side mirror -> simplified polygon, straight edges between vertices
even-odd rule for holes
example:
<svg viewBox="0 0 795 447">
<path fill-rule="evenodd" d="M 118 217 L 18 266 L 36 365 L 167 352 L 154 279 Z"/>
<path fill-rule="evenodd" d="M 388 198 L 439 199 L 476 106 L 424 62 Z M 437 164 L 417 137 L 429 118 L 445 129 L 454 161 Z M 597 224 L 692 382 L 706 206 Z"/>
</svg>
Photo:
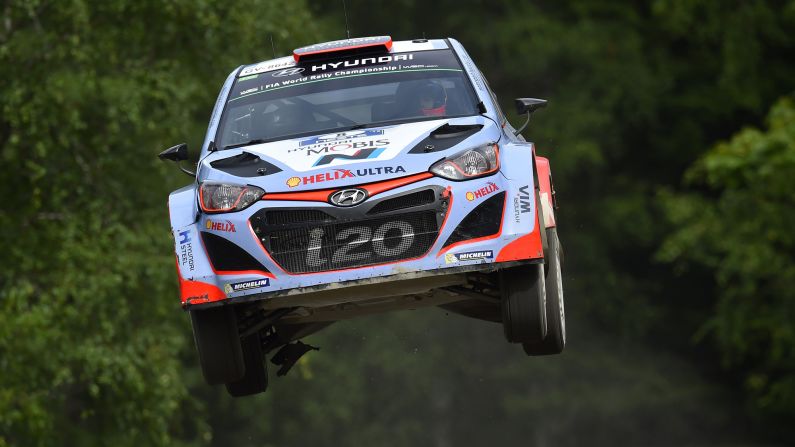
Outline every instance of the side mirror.
<svg viewBox="0 0 795 447">
<path fill-rule="evenodd" d="M 546 107 L 548 101 L 543 99 L 529 98 L 515 98 L 515 104 L 517 113 L 521 115 L 527 113 L 532 113 L 536 110 Z"/>
<path fill-rule="evenodd" d="M 158 156 L 161 160 L 168 160 L 177 162 L 180 170 L 184 173 L 195 178 L 196 173 L 184 168 L 181 163 L 183 161 L 188 160 L 188 147 L 186 143 L 182 143 L 171 147 L 161 152 Z"/>
<path fill-rule="evenodd" d="M 182 143 L 171 147 L 159 153 L 158 157 L 162 160 L 169 160 L 177 162 L 187 160 L 188 158 L 188 147 L 186 143 Z"/>
<path fill-rule="evenodd" d="M 516 98 L 515 103 L 516 109 L 518 114 L 527 114 L 527 118 L 524 124 L 519 129 L 514 132 L 515 135 L 519 135 L 526 127 L 529 123 L 531 114 L 536 110 L 547 106 L 547 101 L 543 99 L 529 98 Z"/>
</svg>

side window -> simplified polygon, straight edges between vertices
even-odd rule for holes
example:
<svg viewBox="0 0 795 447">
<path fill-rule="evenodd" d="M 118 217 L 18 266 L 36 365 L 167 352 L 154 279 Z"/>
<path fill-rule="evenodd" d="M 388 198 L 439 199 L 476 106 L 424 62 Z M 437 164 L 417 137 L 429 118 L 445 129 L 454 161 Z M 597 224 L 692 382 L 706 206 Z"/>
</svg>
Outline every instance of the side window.
<svg viewBox="0 0 795 447">
<path fill-rule="evenodd" d="M 494 104 L 499 118 L 500 123 L 507 136 L 511 139 L 517 141 L 526 141 L 524 137 L 521 134 L 517 135 L 515 133 L 515 128 L 508 121 L 500 106 L 496 96 L 481 72 L 481 76 L 483 79 L 487 89 Z"/>
<path fill-rule="evenodd" d="M 489 93 L 493 103 L 496 109 L 500 122 L 500 124 L 504 126 L 506 124 L 507 120 L 500 106 L 496 96 L 482 72 L 479 72 Z"/>
</svg>

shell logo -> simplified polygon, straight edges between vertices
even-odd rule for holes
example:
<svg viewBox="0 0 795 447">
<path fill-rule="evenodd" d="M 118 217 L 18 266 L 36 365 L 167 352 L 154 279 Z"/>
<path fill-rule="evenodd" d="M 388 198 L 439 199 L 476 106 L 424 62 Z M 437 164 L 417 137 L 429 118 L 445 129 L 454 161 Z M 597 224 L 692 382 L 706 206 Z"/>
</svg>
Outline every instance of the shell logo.
<svg viewBox="0 0 795 447">
<path fill-rule="evenodd" d="M 466 199 L 469 201 L 473 201 L 475 198 L 475 194 L 472 192 L 467 192 L 466 195 Z"/>
<path fill-rule="evenodd" d="M 295 187 L 299 185 L 301 180 L 299 177 L 290 177 L 286 182 L 287 186 L 292 187 L 290 188 Z"/>
</svg>

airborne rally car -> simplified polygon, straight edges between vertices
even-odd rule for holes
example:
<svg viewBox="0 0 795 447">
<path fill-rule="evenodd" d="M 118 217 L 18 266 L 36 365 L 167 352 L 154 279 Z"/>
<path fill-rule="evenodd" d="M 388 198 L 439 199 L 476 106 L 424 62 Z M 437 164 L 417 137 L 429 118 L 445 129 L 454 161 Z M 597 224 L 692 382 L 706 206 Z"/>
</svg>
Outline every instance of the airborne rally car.
<svg viewBox="0 0 795 447">
<path fill-rule="evenodd" d="M 466 316 L 501 323 L 508 342 L 521 343 L 527 355 L 557 354 L 565 347 L 565 327 L 560 263 L 549 162 L 508 123 L 486 81 L 460 43 L 452 39 L 399 41 L 383 36 L 329 42 L 296 49 L 291 56 L 240 67 L 229 75 L 217 99 L 198 163 L 195 182 L 170 194 L 169 204 L 182 304 L 189 312 L 203 374 L 208 384 L 224 384 L 235 397 L 265 391 L 268 384 L 265 358 L 270 352 L 281 376 L 312 347 L 299 340 L 339 320 L 381 312 L 435 306 Z M 528 115 L 546 104 L 544 100 L 517 98 L 517 112 Z M 187 160 L 187 145 L 181 144 L 162 152 L 160 158 L 177 161 Z"/>
</svg>

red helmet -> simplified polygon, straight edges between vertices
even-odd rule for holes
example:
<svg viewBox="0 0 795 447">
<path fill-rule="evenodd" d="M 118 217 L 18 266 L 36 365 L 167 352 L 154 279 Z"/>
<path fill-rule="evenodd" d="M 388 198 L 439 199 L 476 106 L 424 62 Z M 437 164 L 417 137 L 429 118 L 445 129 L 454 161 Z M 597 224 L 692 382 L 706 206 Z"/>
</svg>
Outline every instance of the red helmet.
<svg viewBox="0 0 795 447">
<path fill-rule="evenodd" d="M 440 85 L 438 83 L 429 81 L 418 88 L 418 97 L 420 104 L 421 113 L 426 116 L 443 116 L 446 112 L 447 95 L 445 89 Z"/>
</svg>

